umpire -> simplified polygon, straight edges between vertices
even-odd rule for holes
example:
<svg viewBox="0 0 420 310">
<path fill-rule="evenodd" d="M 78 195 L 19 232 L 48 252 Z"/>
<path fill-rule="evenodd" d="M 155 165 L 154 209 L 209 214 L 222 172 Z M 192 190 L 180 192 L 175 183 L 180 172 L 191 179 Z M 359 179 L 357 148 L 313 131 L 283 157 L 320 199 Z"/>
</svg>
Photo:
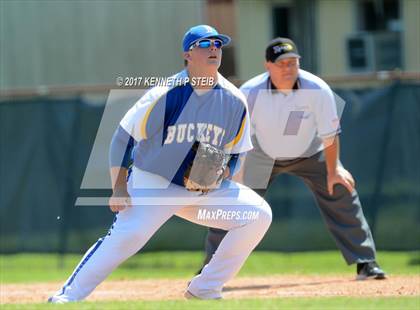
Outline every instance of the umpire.
<svg viewBox="0 0 420 310">
<path fill-rule="evenodd" d="M 329 86 L 322 80 L 316 76 L 299 68 L 299 53 L 293 41 L 286 38 L 276 38 L 266 47 L 265 62 L 266 72 L 251 79 L 240 88 L 247 97 L 251 118 L 251 131 L 254 149 L 247 154 L 243 168 L 236 176 L 236 180 L 256 190 L 261 196 L 265 195 L 267 186 L 282 172 L 299 177 L 312 192 L 328 229 L 333 236 L 348 265 L 357 263 L 357 279 L 362 280 L 367 278 L 384 279 L 386 275 L 376 262 L 376 253 L 374 241 L 368 224 L 364 216 L 358 194 L 354 187 L 355 183 L 352 176 L 342 165 L 339 159 L 339 136 L 340 128 L 334 96 Z M 210 228 L 206 240 L 206 257 L 204 265 L 209 261 L 224 237 L 227 231 Z"/>
</svg>

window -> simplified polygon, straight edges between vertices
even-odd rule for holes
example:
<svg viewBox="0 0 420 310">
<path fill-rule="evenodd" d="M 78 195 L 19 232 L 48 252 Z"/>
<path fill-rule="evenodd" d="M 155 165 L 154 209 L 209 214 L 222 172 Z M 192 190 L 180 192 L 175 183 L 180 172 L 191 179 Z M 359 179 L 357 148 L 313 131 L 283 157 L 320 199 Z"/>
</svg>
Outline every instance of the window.
<svg viewBox="0 0 420 310">
<path fill-rule="evenodd" d="M 272 16 L 273 20 L 272 22 L 273 24 L 273 37 L 288 37 L 288 38 L 292 37 L 290 29 L 290 8 L 288 7 L 274 7 Z"/>
<path fill-rule="evenodd" d="M 400 0 L 358 0 L 356 3 L 357 7 L 358 27 L 359 32 L 349 35 L 346 42 L 348 57 L 348 63 L 350 71 L 355 72 L 372 72 L 384 70 L 393 70 L 397 68 L 402 68 L 401 19 L 400 16 Z"/>
<path fill-rule="evenodd" d="M 359 30 L 364 31 L 401 31 L 400 9 L 400 5 L 399 0 L 359 0 L 358 4 L 359 26 Z"/>
</svg>

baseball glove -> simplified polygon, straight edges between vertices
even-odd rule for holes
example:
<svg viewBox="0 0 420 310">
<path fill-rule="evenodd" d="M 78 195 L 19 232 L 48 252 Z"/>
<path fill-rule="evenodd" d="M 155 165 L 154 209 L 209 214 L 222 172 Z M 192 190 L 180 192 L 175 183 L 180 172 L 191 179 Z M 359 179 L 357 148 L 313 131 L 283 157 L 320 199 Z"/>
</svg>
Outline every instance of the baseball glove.
<svg viewBox="0 0 420 310">
<path fill-rule="evenodd" d="M 223 153 L 225 152 L 207 143 L 194 142 L 192 149 L 195 153 L 195 157 L 186 170 L 184 177 L 184 185 L 188 191 L 200 191 L 204 194 L 208 193 L 209 191 L 218 187 L 223 180 L 228 162 L 230 158 L 230 155 Z"/>
</svg>

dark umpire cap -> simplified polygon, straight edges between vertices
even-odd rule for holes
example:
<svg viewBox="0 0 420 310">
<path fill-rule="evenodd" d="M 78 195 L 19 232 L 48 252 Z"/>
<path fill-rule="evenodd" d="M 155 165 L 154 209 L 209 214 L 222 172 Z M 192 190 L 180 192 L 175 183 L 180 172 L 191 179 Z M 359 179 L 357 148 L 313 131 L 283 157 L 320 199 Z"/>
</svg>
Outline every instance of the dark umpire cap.
<svg viewBox="0 0 420 310">
<path fill-rule="evenodd" d="M 270 42 L 266 49 L 266 53 L 265 57 L 267 62 L 275 62 L 281 59 L 287 58 L 294 57 L 300 58 L 297 48 L 294 42 L 287 38 L 282 38 L 280 37 L 275 39 Z"/>
<path fill-rule="evenodd" d="M 183 52 L 187 52 L 191 46 L 191 45 L 195 43 L 201 39 L 208 38 L 214 38 L 219 39 L 222 41 L 223 45 L 228 45 L 232 39 L 228 36 L 223 34 L 219 34 L 216 29 L 210 26 L 206 25 L 199 25 L 191 28 L 185 33 L 183 40 Z"/>
</svg>

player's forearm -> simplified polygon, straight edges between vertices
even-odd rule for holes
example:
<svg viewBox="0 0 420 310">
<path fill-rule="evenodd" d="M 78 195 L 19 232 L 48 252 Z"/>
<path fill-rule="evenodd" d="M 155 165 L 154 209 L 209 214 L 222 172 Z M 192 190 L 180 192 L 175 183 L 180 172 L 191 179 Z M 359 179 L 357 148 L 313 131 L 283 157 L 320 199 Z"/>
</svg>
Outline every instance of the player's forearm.
<svg viewBox="0 0 420 310">
<path fill-rule="evenodd" d="M 126 168 L 122 167 L 111 167 L 110 170 L 111 179 L 113 192 L 123 191 L 127 192 L 127 180 L 126 182 L 128 170 Z"/>
<path fill-rule="evenodd" d="M 127 179 L 128 169 L 130 162 L 130 157 L 134 144 L 134 140 L 120 125 L 115 132 L 112 139 L 110 147 L 109 156 L 110 171 L 112 186 L 114 193 L 120 191 L 124 193 L 127 191 L 127 186 L 126 181 Z"/>
<path fill-rule="evenodd" d="M 327 172 L 330 176 L 331 175 L 336 173 L 339 157 L 339 138 L 340 137 L 336 136 L 331 138 L 326 139 L 323 141 L 324 145 L 324 152 L 326 164 Z"/>
</svg>

